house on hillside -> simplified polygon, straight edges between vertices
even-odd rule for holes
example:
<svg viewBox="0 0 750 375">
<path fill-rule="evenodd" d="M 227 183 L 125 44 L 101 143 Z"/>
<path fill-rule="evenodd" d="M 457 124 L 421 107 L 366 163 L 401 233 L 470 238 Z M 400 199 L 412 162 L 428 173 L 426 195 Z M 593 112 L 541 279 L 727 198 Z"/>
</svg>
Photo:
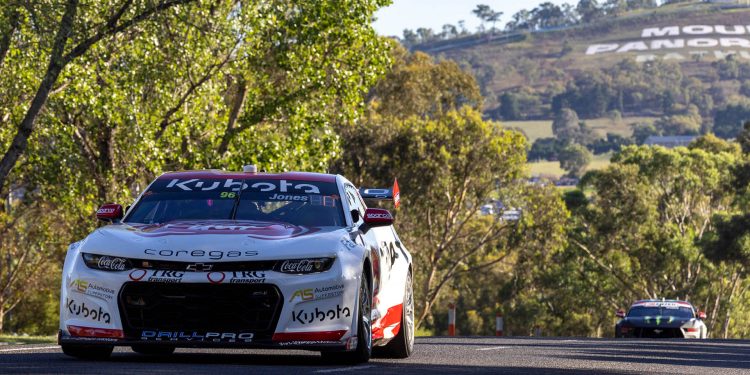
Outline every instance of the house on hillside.
<svg viewBox="0 0 750 375">
<path fill-rule="evenodd" d="M 687 146 L 699 136 L 650 136 L 644 141 L 644 145 L 653 146 L 662 146 L 666 148 L 673 148 L 683 146 Z"/>
</svg>

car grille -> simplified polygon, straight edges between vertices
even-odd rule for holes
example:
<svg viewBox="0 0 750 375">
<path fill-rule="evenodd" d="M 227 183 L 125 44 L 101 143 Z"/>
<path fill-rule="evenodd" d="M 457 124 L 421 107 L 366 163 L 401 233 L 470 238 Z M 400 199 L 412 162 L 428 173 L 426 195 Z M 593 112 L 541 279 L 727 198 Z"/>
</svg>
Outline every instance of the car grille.
<svg viewBox="0 0 750 375">
<path fill-rule="evenodd" d="M 128 282 L 123 285 L 119 297 L 119 305 L 126 337 L 139 337 L 142 330 L 154 330 L 232 332 L 253 332 L 255 339 L 270 338 L 274 332 L 282 306 L 282 295 L 276 286 L 268 284 L 228 284 L 176 283 Z"/>
<path fill-rule="evenodd" d="M 635 331 L 635 337 L 652 338 L 683 338 L 684 336 L 682 332 L 679 328 L 664 328 L 655 327 L 651 328 L 637 328 Z"/>
</svg>

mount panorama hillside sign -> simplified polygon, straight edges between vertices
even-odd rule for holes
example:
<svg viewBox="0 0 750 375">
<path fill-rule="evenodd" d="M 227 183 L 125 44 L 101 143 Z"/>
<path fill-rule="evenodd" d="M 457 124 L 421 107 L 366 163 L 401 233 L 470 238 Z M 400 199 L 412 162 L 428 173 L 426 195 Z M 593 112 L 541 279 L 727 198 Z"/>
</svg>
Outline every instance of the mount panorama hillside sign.
<svg viewBox="0 0 750 375">
<path fill-rule="evenodd" d="M 640 62 L 650 61 L 660 58 L 667 60 L 679 60 L 708 58 L 723 59 L 730 55 L 737 55 L 745 59 L 750 59 L 750 25 L 734 25 L 730 26 L 720 25 L 689 25 L 687 26 L 675 26 L 648 28 L 642 29 L 641 40 L 591 45 L 587 48 L 586 55 L 596 55 L 634 53 L 639 53 L 635 59 Z"/>
</svg>

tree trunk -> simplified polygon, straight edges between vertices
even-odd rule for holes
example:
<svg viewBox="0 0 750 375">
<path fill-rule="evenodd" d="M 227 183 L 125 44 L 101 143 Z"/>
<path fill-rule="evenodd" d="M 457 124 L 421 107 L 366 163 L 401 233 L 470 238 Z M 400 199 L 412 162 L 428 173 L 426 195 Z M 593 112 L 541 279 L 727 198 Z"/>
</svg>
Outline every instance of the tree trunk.
<svg viewBox="0 0 750 375">
<path fill-rule="evenodd" d="M 61 20 L 55 39 L 48 67 L 44 77 L 22 121 L 10 146 L 0 161 L 0 187 L 5 185 L 7 177 L 19 158 L 26 150 L 29 138 L 33 132 L 36 120 L 46 103 L 48 97 L 61 72 L 67 63 L 63 57 L 66 44 L 72 29 L 78 6 L 78 0 L 68 0 L 65 12 Z"/>
<path fill-rule="evenodd" d="M 7 11 L 6 15 L 9 19 L 8 28 L 4 30 L 0 38 L 0 67 L 2 66 L 5 58 L 10 48 L 12 37 L 18 27 L 20 21 L 19 17 L 20 17 L 18 10 L 14 8 L 9 11 Z"/>
<path fill-rule="evenodd" d="M 240 113 L 245 101 L 247 93 L 247 86 L 244 78 L 240 77 L 237 83 L 237 92 L 233 99 L 228 121 L 225 136 L 223 136 L 218 150 L 218 154 L 223 156 L 227 151 L 231 138 L 229 134 L 234 131 Z"/>
<path fill-rule="evenodd" d="M 726 310 L 725 317 L 722 330 L 724 339 L 728 338 L 728 334 L 729 326 L 731 318 L 731 314 L 734 296 L 735 295 L 740 277 L 739 273 L 735 272 L 733 276 L 733 283 L 728 300 Z"/>
<path fill-rule="evenodd" d="M 4 300 L 2 299 L 0 299 L 0 333 L 3 333 L 4 329 L 4 321 L 5 315 Z"/>
</svg>

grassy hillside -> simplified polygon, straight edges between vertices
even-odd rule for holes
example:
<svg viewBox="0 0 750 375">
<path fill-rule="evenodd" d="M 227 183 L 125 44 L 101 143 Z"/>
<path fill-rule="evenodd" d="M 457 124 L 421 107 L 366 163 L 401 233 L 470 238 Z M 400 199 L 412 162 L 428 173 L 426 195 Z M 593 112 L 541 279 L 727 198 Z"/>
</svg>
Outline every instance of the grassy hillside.
<svg viewBox="0 0 750 375">
<path fill-rule="evenodd" d="M 616 50 L 592 54 L 586 52 L 595 45 L 618 45 L 618 50 L 630 42 L 643 42 L 651 49 L 653 40 L 668 39 L 671 44 L 676 39 L 683 39 L 686 44 L 691 39 L 711 39 L 720 42 L 721 38 L 750 38 L 749 29 L 742 35 L 728 35 L 715 30 L 705 34 L 687 34 L 682 27 L 694 25 L 724 25 L 732 31 L 732 25 L 749 25 L 750 8 L 739 8 L 694 1 L 652 9 L 632 11 L 614 18 L 607 18 L 584 25 L 573 26 L 558 30 L 506 35 L 475 35 L 419 45 L 413 48 L 444 58 L 454 60 L 474 72 L 486 96 L 485 108 L 489 117 L 500 119 L 499 115 L 493 111 L 499 109 L 499 96 L 505 91 L 532 92 L 542 100 L 535 106 L 541 110 L 530 115 L 535 118 L 551 118 L 551 102 L 553 96 L 563 91 L 574 78 L 584 76 L 597 69 L 606 69 L 628 58 L 642 62 L 651 59 L 680 64 L 683 76 L 699 79 L 706 90 L 714 89 L 714 104 L 721 104 L 727 99 L 739 93 L 738 81 L 718 80 L 714 62 L 724 59 L 734 51 L 742 62 L 750 62 L 750 46 L 724 45 L 701 47 L 686 45 L 682 47 L 643 51 L 637 45 L 620 52 Z M 669 27 L 680 26 L 679 35 L 644 36 L 644 29 Z M 631 107 L 625 116 L 659 116 L 663 114 L 651 111 L 639 111 Z M 714 109 L 710 107 L 703 111 L 705 116 Z"/>
</svg>

